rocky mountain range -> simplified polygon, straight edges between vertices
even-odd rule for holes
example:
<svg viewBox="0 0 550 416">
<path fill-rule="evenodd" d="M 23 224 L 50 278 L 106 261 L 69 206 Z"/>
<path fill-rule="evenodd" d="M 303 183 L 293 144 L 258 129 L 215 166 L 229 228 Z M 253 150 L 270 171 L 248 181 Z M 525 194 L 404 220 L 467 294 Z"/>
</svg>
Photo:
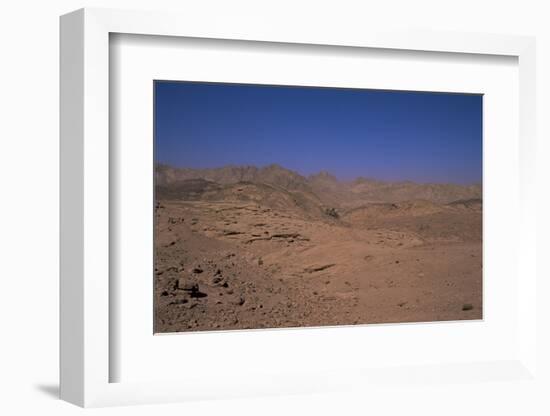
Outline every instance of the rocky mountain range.
<svg viewBox="0 0 550 416">
<path fill-rule="evenodd" d="M 393 203 L 414 200 L 423 200 L 439 204 L 446 204 L 457 201 L 482 199 L 482 186 L 477 184 L 469 185 L 431 183 L 417 183 L 409 181 L 390 182 L 360 177 L 352 181 L 341 181 L 328 172 L 321 172 L 307 177 L 278 165 L 274 164 L 265 167 L 247 166 L 228 166 L 206 169 L 176 168 L 159 163 L 155 169 L 157 192 L 174 199 L 183 199 L 188 196 L 190 190 L 202 195 L 206 191 L 222 191 L 229 186 L 240 184 L 250 184 L 274 190 L 281 190 L 313 200 L 318 199 L 322 205 L 344 209 L 350 209 L 372 203 Z"/>
</svg>

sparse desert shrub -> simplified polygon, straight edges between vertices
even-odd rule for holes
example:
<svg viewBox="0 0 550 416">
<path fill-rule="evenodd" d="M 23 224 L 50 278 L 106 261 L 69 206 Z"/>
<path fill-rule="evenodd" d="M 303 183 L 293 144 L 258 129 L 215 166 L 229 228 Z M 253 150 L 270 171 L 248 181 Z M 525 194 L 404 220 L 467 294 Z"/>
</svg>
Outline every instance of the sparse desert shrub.
<svg viewBox="0 0 550 416">
<path fill-rule="evenodd" d="M 335 208 L 325 208 L 325 214 L 331 217 L 338 219 L 339 217 L 339 215 Z"/>
</svg>

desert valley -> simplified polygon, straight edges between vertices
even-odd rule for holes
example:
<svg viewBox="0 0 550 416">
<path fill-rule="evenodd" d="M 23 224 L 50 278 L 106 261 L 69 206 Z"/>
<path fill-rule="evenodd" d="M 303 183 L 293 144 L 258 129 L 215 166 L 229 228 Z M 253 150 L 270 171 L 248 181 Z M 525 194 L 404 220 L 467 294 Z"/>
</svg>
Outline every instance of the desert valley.
<svg viewBox="0 0 550 416">
<path fill-rule="evenodd" d="M 480 185 L 420 184 L 409 182 L 386 182 L 363 178 L 343 183 L 326 172 L 306 177 L 277 165 L 260 168 L 249 166 L 230 166 L 214 169 L 189 169 L 158 165 L 156 169 L 155 246 L 155 332 L 168 332 L 317 326 L 478 319 L 482 318 L 482 191 Z"/>
</svg>

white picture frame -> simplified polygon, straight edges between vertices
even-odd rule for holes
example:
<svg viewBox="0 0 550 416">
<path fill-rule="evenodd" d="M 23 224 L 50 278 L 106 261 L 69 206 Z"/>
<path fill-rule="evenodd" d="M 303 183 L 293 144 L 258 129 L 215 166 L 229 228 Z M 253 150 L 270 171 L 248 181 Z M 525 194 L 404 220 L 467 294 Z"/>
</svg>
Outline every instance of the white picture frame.
<svg viewBox="0 0 550 416">
<path fill-rule="evenodd" d="M 222 19 L 205 22 L 188 15 L 96 9 L 82 9 L 61 18 L 61 331 L 60 347 L 61 371 L 61 398 L 84 407 L 191 400 L 197 398 L 249 396 L 248 395 L 331 391 L 354 386 L 358 388 L 393 382 L 411 372 L 392 368 L 363 371 L 335 370 L 333 376 L 321 381 L 313 375 L 282 374 L 269 379 L 233 385 L 224 395 L 212 388 L 206 380 L 191 378 L 183 382 L 110 383 L 110 363 L 115 359 L 110 348 L 110 265 L 109 251 L 110 201 L 109 115 L 109 35 L 113 33 L 321 45 L 337 47 L 374 48 L 465 54 L 502 55 L 517 57 L 519 64 L 519 125 L 520 201 L 518 259 L 517 270 L 521 270 L 521 284 L 518 290 L 518 355 L 505 361 L 464 364 L 445 363 L 415 369 L 415 378 L 440 382 L 447 377 L 468 382 L 470 372 L 492 372 L 505 375 L 506 380 L 537 380 L 536 338 L 536 225 L 533 181 L 535 173 L 535 40 L 529 37 L 479 34 L 381 31 L 373 28 L 358 32 L 325 29 L 304 31 L 302 27 L 279 27 L 275 22 L 252 20 L 237 22 Z"/>
</svg>

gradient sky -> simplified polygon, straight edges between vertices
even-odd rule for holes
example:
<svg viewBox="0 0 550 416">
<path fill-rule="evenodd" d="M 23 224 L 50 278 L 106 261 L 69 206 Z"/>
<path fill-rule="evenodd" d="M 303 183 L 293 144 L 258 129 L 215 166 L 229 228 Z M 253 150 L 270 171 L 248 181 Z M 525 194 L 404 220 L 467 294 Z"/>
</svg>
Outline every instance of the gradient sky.
<svg viewBox="0 0 550 416">
<path fill-rule="evenodd" d="M 230 165 L 254 165 L 259 167 L 275 163 L 305 175 L 327 171 L 345 181 L 361 176 L 385 180 L 408 180 L 419 182 L 480 183 L 482 175 L 482 95 L 477 95 L 324 88 L 291 87 L 233 84 L 156 81 L 155 86 L 155 161 L 178 167 L 206 168 Z"/>
</svg>

